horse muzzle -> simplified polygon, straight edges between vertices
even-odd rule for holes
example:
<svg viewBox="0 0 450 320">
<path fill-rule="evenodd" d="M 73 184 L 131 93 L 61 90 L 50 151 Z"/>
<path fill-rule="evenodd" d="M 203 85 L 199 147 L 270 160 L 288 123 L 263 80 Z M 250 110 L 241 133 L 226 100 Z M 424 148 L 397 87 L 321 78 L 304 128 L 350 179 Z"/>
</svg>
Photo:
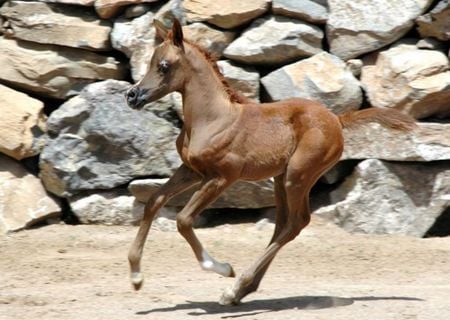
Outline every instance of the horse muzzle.
<svg viewBox="0 0 450 320">
<path fill-rule="evenodd" d="M 147 103 L 147 97 L 148 99 L 147 91 L 149 90 L 142 89 L 136 86 L 135 86 L 131 88 L 125 93 L 125 96 L 128 106 L 133 109 L 139 109 L 144 105 Z"/>
</svg>

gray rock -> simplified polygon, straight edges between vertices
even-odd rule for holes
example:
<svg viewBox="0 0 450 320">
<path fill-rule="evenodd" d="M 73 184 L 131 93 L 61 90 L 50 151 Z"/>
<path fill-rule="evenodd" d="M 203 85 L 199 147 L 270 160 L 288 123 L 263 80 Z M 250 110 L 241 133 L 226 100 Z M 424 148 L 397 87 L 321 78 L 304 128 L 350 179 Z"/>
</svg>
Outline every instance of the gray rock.
<svg viewBox="0 0 450 320">
<path fill-rule="evenodd" d="M 356 78 L 358 78 L 360 77 L 363 65 L 363 61 L 359 59 L 351 59 L 346 61 L 347 68 L 349 69 Z"/>
<path fill-rule="evenodd" d="M 133 225 L 141 220 L 144 208 L 144 205 L 138 202 L 125 190 L 112 190 L 108 191 L 97 191 L 86 194 L 82 194 L 69 198 L 69 202 L 71 209 L 81 223 L 86 224 L 122 225 Z"/>
<path fill-rule="evenodd" d="M 327 184 L 334 184 L 343 180 L 348 176 L 350 175 L 354 168 L 357 164 L 357 161 L 347 160 L 343 160 L 345 161 L 340 161 L 330 169 L 320 178 L 320 182 Z"/>
<path fill-rule="evenodd" d="M 138 17 L 143 15 L 150 11 L 150 5 L 142 4 L 135 4 L 137 5 L 133 5 L 127 8 L 125 12 L 125 17 L 129 19 Z"/>
<path fill-rule="evenodd" d="M 139 224 L 143 216 L 145 204 L 137 201 L 126 189 L 114 189 L 106 191 L 99 191 L 85 192 L 76 196 L 69 198 L 69 202 L 71 209 L 81 223 L 86 224 L 119 225 L 134 225 Z M 177 231 L 175 219 L 178 209 L 171 207 L 163 207 L 153 221 L 152 228 L 162 231 Z"/>
<path fill-rule="evenodd" d="M 58 109 L 52 113 L 48 121 L 48 130 L 50 138 L 40 157 L 40 175 L 47 189 L 53 193 L 62 196 L 70 196 L 83 190 L 102 189 L 108 189 L 125 184 L 136 177 L 152 175 L 169 176 L 180 163 L 174 143 L 179 130 L 175 128 L 167 121 L 146 110 L 136 111 L 130 109 L 125 103 L 124 92 L 130 85 L 126 82 L 109 80 L 90 85 L 79 95 L 69 100 Z"/>
<path fill-rule="evenodd" d="M 332 53 L 345 60 L 360 56 L 365 53 L 373 51 L 397 40 L 405 34 L 414 26 L 414 19 L 424 12 L 433 0 L 405 0 L 401 1 L 379 0 L 362 0 L 358 1 L 348 0 L 328 0 L 330 12 L 327 24 L 327 37 L 330 44 L 330 49 Z"/>
<path fill-rule="evenodd" d="M 325 23 L 328 17 L 328 6 L 326 0 L 304 0 L 300 1 L 296 0 L 272 0 L 272 11 L 276 14 L 284 15 L 286 16 L 303 20 L 313 23 Z"/>
<path fill-rule="evenodd" d="M 249 67 L 243 67 L 236 64 L 230 61 L 218 61 L 218 65 L 222 73 L 227 80 L 234 89 L 240 92 L 244 95 L 256 101 L 259 101 L 260 79 L 259 74 L 256 69 Z"/>
<path fill-rule="evenodd" d="M 73 6 L 69 7 L 38 2 L 8 1 L 0 10 L 0 14 L 5 20 L 4 25 L 8 27 L 2 29 L 4 33 L 13 38 L 46 44 L 52 44 L 92 50 L 110 50 L 111 48 L 109 37 L 111 30 L 111 26 L 109 22 L 99 20 L 96 15 L 82 7 L 78 8 Z"/>
<path fill-rule="evenodd" d="M 416 46 L 419 49 L 423 49 L 436 50 L 440 51 L 445 52 L 447 48 L 447 43 L 436 39 L 435 38 L 427 37 L 428 38 L 424 38 L 417 41 Z"/>
<path fill-rule="evenodd" d="M 183 7 L 183 0 L 170 0 L 162 6 L 156 13 L 155 18 L 164 23 L 167 27 L 171 27 L 174 19 L 178 19 L 182 25 L 186 25 L 186 13 Z"/>
<path fill-rule="evenodd" d="M 130 59 L 131 72 L 133 80 L 136 82 L 143 78 L 147 70 L 147 68 L 154 50 L 155 36 L 155 30 L 152 24 L 155 16 L 153 12 L 149 12 L 141 16 L 132 20 L 126 19 L 119 19 L 115 21 L 111 36 L 111 43 L 114 48 L 126 54 Z"/>
<path fill-rule="evenodd" d="M 373 233 L 380 234 L 401 234 L 422 237 L 450 204 L 450 163 L 446 162 L 430 164 L 398 164 L 385 162 L 374 159 L 362 161 L 351 176 L 336 190 L 330 193 L 334 204 L 317 210 L 315 214 L 324 217 L 351 232 Z"/>
<path fill-rule="evenodd" d="M 442 41 L 450 41 L 450 4 L 448 0 L 441 0 L 431 11 L 424 15 L 417 18 L 416 21 L 418 28 L 417 28 L 422 37 L 434 37 Z"/>
<path fill-rule="evenodd" d="M 450 114 L 450 81 L 449 60 L 442 52 L 433 50 L 422 50 L 410 45 L 398 45 L 388 50 L 380 52 L 374 66 L 365 66 L 362 70 L 361 82 L 367 93 L 370 103 L 376 107 L 395 108 L 416 118 L 423 118 L 431 116 L 439 116 L 444 117 Z"/>
<path fill-rule="evenodd" d="M 0 234 L 23 229 L 49 218 L 54 218 L 60 216 L 61 210 L 57 202 L 52 198 L 48 196 L 39 179 L 29 173 L 17 162 L 1 154 L 0 155 Z"/>
<path fill-rule="evenodd" d="M 0 64 L 2 69 L 0 73 L 0 81 L 11 84 L 19 88 L 55 98 L 66 98 L 80 92 L 87 84 L 104 79 L 123 79 L 126 74 L 125 67 L 112 57 L 108 57 L 84 50 L 52 45 L 47 45 L 7 39 L 0 37 Z"/>
<path fill-rule="evenodd" d="M 321 102 L 336 113 L 340 113 L 351 110 L 359 109 L 362 101 L 362 93 L 359 86 L 359 82 L 347 68 L 344 62 L 338 58 L 325 52 L 323 52 L 312 57 L 283 67 L 270 73 L 261 79 L 263 85 L 273 100 L 280 100 L 292 97 L 299 97 L 316 100 Z"/>
<path fill-rule="evenodd" d="M 323 36 L 323 32 L 317 27 L 302 21 L 280 16 L 274 16 L 259 19 L 253 22 L 247 30 L 238 38 L 227 47 L 223 54 L 229 59 L 249 64 L 278 64 L 290 62 L 298 59 L 302 57 L 307 57 L 313 55 L 322 51 L 321 43 Z"/>
<path fill-rule="evenodd" d="M 366 159 L 373 158 L 397 161 L 433 161 L 450 160 L 450 124 L 428 123 L 418 123 L 418 128 L 410 132 L 404 132 L 383 127 L 375 123 L 370 124 L 366 124 L 344 130 L 344 136 L 345 144 L 342 159 Z"/>
<path fill-rule="evenodd" d="M 267 181 L 253 182 L 238 182 L 234 184 L 218 199 L 209 208 L 261 208 L 273 206 L 275 203 L 273 191 L 273 180 L 265 180 Z M 162 185 L 168 180 L 166 179 L 143 179 L 141 180 L 135 180 L 130 183 L 129 188 L 130 192 L 135 196 L 137 200 L 144 203 L 148 201 L 149 197 Z M 168 206 L 177 207 L 183 207 L 191 197 L 196 188 L 194 188 L 174 197 L 174 198 L 169 201 Z"/>
</svg>

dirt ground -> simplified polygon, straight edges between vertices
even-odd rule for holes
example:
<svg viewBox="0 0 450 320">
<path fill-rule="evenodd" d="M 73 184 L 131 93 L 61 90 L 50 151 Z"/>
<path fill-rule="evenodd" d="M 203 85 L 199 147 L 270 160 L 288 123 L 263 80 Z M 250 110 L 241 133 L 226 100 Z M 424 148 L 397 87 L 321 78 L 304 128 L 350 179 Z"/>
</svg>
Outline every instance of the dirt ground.
<svg viewBox="0 0 450 320">
<path fill-rule="evenodd" d="M 142 291 L 134 292 L 128 281 L 127 251 L 136 231 L 136 227 L 125 227 L 52 225 L 0 237 L 0 319 L 176 319 L 347 319 L 439 319 L 450 320 L 450 238 L 417 239 L 412 237 L 351 235 L 316 218 L 310 226 L 294 241 L 284 248 L 270 268 L 258 292 L 248 296 L 240 306 L 222 306 L 217 303 L 222 291 L 233 283 L 233 279 L 202 271 L 197 264 L 189 247 L 176 232 L 151 231 L 145 251 L 143 269 L 146 279 Z M 199 236 L 212 255 L 219 260 L 230 262 L 238 273 L 243 271 L 262 251 L 270 238 L 274 225 L 244 223 L 197 230 Z"/>
</svg>

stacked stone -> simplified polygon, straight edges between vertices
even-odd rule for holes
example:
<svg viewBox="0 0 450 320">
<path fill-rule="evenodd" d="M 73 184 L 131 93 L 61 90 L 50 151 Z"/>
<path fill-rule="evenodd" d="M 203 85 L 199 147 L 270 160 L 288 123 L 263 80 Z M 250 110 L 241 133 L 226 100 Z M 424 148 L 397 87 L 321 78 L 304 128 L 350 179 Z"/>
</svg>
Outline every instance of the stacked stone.
<svg viewBox="0 0 450 320">
<path fill-rule="evenodd" d="M 158 19 L 169 26 L 174 16 L 180 20 L 186 37 L 200 44 L 218 57 L 218 65 L 232 86 L 255 101 L 272 101 L 295 97 L 319 100 L 336 114 L 368 107 L 393 108 L 419 119 L 419 128 L 411 133 L 398 132 L 372 124 L 345 130 L 345 150 L 341 162 L 319 182 L 334 186 L 326 206 L 322 206 L 315 212 L 350 231 L 373 233 L 396 233 L 423 236 L 448 209 L 450 198 L 450 70 L 449 62 L 450 8 L 449 1 L 415 0 L 390 1 L 386 0 L 256 0 L 252 1 L 180 0 L 44 0 L 40 1 L 0 1 L 0 133 L 0 230 L 5 232 L 18 230 L 61 214 L 60 202 L 68 202 L 70 209 L 83 223 L 132 224 L 139 220 L 144 202 L 180 163 L 174 144 L 182 120 L 180 96 L 171 94 L 137 112 L 127 108 L 123 95 L 129 86 L 143 77 L 156 42 L 152 20 Z M 274 206 L 271 180 L 255 183 L 238 183 L 212 206 L 221 208 L 258 208 Z M 183 205 L 189 195 L 181 195 L 168 204 L 175 208 Z M 32 174 L 25 169 L 38 161 L 38 169 Z"/>
</svg>

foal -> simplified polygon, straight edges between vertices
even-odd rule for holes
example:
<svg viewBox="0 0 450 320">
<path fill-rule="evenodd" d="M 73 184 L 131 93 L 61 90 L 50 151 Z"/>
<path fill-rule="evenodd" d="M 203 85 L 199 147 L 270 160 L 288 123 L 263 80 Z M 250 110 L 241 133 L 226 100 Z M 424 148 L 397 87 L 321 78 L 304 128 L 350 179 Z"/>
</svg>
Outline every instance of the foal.
<svg viewBox="0 0 450 320">
<path fill-rule="evenodd" d="M 157 212 L 173 196 L 199 184 L 198 189 L 177 217 L 178 230 L 191 246 L 202 268 L 227 277 L 236 276 L 230 264 L 218 262 L 208 254 L 192 229 L 193 220 L 228 187 L 237 180 L 253 181 L 274 177 L 277 214 L 274 234 L 263 255 L 240 276 L 233 287 L 225 291 L 220 300 L 220 304 L 237 304 L 243 297 L 257 289 L 262 278 L 276 254 L 285 244 L 294 239 L 310 221 L 309 193 L 316 180 L 338 161 L 343 150 L 342 128 L 358 122 L 377 121 L 385 125 L 402 129 L 411 129 L 415 121 L 398 113 L 379 109 L 369 109 L 337 117 L 318 102 L 302 99 L 291 99 L 273 103 L 258 104 L 250 101 L 235 92 L 229 87 L 215 64 L 201 48 L 184 39 L 180 23 L 176 19 L 170 32 L 160 22 L 154 21 L 158 36 L 164 40 L 155 50 L 145 77 L 126 93 L 127 104 L 132 108 L 138 109 L 147 103 L 156 100 L 173 91 L 181 92 L 183 99 L 184 125 L 176 142 L 177 149 L 183 163 L 169 180 L 147 202 L 144 215 L 138 233 L 129 253 L 131 280 L 136 290 L 140 289 L 143 279 L 140 270 L 140 262 L 145 241 L 153 219 Z"/>
</svg>

